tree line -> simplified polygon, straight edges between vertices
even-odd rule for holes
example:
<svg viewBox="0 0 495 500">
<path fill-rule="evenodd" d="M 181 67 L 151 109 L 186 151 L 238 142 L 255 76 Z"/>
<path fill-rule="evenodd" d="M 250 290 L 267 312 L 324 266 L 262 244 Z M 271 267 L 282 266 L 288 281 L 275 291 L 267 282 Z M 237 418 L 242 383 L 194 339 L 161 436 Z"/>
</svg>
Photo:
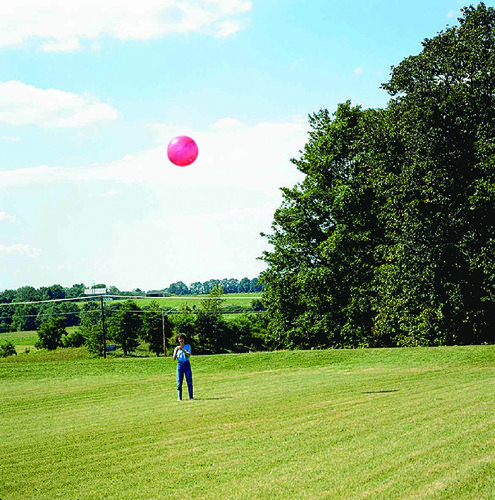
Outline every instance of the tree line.
<svg viewBox="0 0 495 500">
<path fill-rule="evenodd" d="M 274 215 L 271 234 L 266 235 L 273 248 L 262 255 L 269 268 L 260 275 L 269 317 L 269 335 L 274 346 L 286 348 L 404 346 L 494 343 L 495 339 L 495 10 L 482 4 L 464 8 L 458 24 L 423 42 L 423 50 L 392 68 L 390 80 L 382 85 L 391 97 L 386 109 L 364 109 L 347 102 L 339 105 L 333 115 L 324 109 L 309 116 L 309 140 L 293 163 L 304 175 L 303 181 L 292 188 L 283 188 L 283 202 Z"/>
<path fill-rule="evenodd" d="M 262 307 L 258 300 L 253 300 L 249 307 L 244 308 L 244 314 L 240 314 L 228 320 L 224 319 L 224 313 L 230 311 L 224 305 L 223 290 L 219 285 L 211 290 L 209 295 L 200 301 L 199 307 L 182 306 L 179 310 L 162 308 L 156 299 L 141 307 L 137 301 L 132 299 L 115 302 L 98 299 L 87 300 L 80 304 L 72 302 L 55 302 L 41 305 L 48 306 L 40 320 L 40 313 L 25 316 L 26 320 L 30 318 L 41 322 L 30 327 L 36 326 L 39 339 L 35 347 L 51 350 L 85 345 L 90 353 L 97 356 L 106 355 L 106 347 L 112 346 L 121 354 L 126 355 L 133 354 L 138 346 L 146 344 L 149 350 L 157 355 L 165 354 L 175 346 L 174 337 L 179 333 L 186 333 L 196 353 L 204 354 L 234 352 L 266 349 L 265 340 L 266 322 L 263 315 L 257 314 Z M 0 344 L 0 356 L 16 354 L 14 346 L 5 342 Z M 67 330 L 68 326 L 77 326 L 78 328 Z"/>
<path fill-rule="evenodd" d="M 44 301 L 67 299 L 77 299 L 85 296 L 85 291 L 89 288 L 106 290 L 108 294 L 120 297 L 138 296 L 142 297 L 157 295 L 164 296 L 209 294 L 216 287 L 221 287 L 224 293 L 255 292 L 261 291 L 262 287 L 257 278 L 244 278 L 240 280 L 235 279 L 211 280 L 203 283 L 197 282 L 188 287 L 183 282 L 173 283 L 168 287 L 158 291 L 145 292 L 137 288 L 131 291 L 121 291 L 113 285 L 108 287 L 104 284 L 97 284 L 87 287 L 83 283 L 75 284 L 70 287 L 64 287 L 59 284 L 37 288 L 30 286 L 23 286 L 16 289 L 6 289 L 0 293 L 0 332 L 36 330 L 40 327 L 46 317 L 59 315 L 65 317 L 67 326 L 76 326 L 80 324 L 80 315 L 81 309 L 77 303 L 69 301 L 48 303 L 40 303 Z M 17 304 L 24 302 L 33 302 L 30 304 Z"/>
<path fill-rule="evenodd" d="M 205 354 L 243 352 L 250 350 L 262 350 L 268 348 L 265 344 L 266 322 L 263 314 L 258 314 L 253 310 L 226 320 L 222 314 L 224 301 L 222 288 L 218 286 L 213 288 L 208 297 L 200 301 L 199 307 L 194 309 L 186 306 L 175 312 L 161 310 L 156 301 L 141 309 L 136 302 L 129 300 L 109 315 L 110 311 L 104 312 L 107 319 L 104 333 L 101 317 L 97 314 L 87 317 L 77 334 L 84 339 L 89 351 L 102 356 L 102 341 L 105 333 L 107 341 L 115 343 L 124 355 L 130 354 L 142 341 L 148 344 L 149 350 L 157 355 L 167 352 L 171 353 L 176 344 L 175 338 L 178 333 L 185 333 L 196 354 Z"/>
<path fill-rule="evenodd" d="M 234 293 L 243 293 L 262 292 L 263 286 L 257 278 L 250 279 L 245 277 L 240 280 L 234 279 L 225 279 L 221 280 L 213 279 L 202 283 L 198 281 L 191 284 L 189 287 L 181 281 L 171 284 L 167 289 L 163 290 L 173 295 L 194 295 L 209 294 L 215 286 L 220 286 L 225 294 Z"/>
</svg>

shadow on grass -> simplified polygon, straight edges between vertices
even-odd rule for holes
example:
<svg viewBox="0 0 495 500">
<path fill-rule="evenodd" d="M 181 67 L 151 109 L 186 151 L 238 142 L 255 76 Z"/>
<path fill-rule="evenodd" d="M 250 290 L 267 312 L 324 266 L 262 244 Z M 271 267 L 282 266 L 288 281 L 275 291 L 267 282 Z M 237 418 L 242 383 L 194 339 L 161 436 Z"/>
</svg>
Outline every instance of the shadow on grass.
<svg viewBox="0 0 495 500">
<path fill-rule="evenodd" d="M 399 390 L 397 389 L 391 389 L 387 390 L 376 390 L 364 391 L 361 393 L 366 394 L 375 394 L 392 393 L 399 392 Z"/>
<path fill-rule="evenodd" d="M 214 401 L 221 400 L 234 399 L 231 397 L 223 396 L 225 397 L 199 397 L 201 398 L 196 397 L 195 396 L 194 401 Z"/>
</svg>

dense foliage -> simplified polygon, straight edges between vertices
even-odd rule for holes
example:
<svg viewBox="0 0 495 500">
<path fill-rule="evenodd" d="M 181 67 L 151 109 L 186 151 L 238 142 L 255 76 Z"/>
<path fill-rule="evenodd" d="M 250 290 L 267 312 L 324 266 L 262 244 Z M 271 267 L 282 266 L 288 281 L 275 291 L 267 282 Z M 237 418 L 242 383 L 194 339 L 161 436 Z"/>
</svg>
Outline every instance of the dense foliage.
<svg viewBox="0 0 495 500">
<path fill-rule="evenodd" d="M 0 358 L 2 357 L 6 357 L 10 356 L 17 355 L 17 353 L 15 347 L 13 343 L 9 341 L 3 341 L 1 342 L 0 343 Z"/>
<path fill-rule="evenodd" d="M 267 348 L 265 342 L 266 322 L 265 315 L 253 311 L 240 314 L 235 318 L 225 319 L 221 288 L 213 289 L 208 299 L 204 299 L 198 308 L 184 306 L 178 311 L 161 309 L 157 301 L 141 308 L 134 301 L 128 300 L 116 307 L 104 306 L 103 317 L 100 310 L 87 308 L 88 313 L 84 322 L 72 336 L 76 341 L 82 336 L 89 352 L 102 357 L 104 343 L 118 347 L 117 354 L 130 355 L 143 342 L 148 345 L 148 350 L 158 356 L 163 355 L 165 351 L 170 354 L 176 344 L 176 336 L 180 333 L 185 333 L 195 352 L 205 354 L 236 352 L 245 352 L 249 350 L 261 350 Z M 71 333 L 61 339 L 64 346 L 71 345 Z M 102 319 L 106 322 L 104 327 Z"/>
<path fill-rule="evenodd" d="M 464 9 L 458 25 L 424 41 L 421 54 L 407 58 L 392 70 L 390 81 L 382 86 L 392 97 L 385 110 L 363 110 L 349 102 L 339 105 L 333 116 L 325 109 L 311 115 L 309 139 L 295 165 L 305 176 L 300 185 L 283 189 L 284 201 L 275 213 L 271 233 L 267 237 L 273 248 L 262 256 L 269 268 L 259 278 L 265 286 L 265 301 L 269 309 L 271 340 L 277 347 L 438 345 L 493 342 L 495 338 L 495 20 L 495 10 L 482 4 Z"/>
<path fill-rule="evenodd" d="M 138 288 L 131 291 L 122 291 L 113 285 L 108 287 L 104 284 L 97 284 L 87 287 L 83 284 L 75 284 L 70 287 L 63 287 L 57 284 L 46 287 L 23 286 L 15 290 L 7 289 L 0 293 L 0 332 L 37 330 L 47 318 L 57 316 L 65 318 L 67 327 L 83 324 L 85 320 L 81 320 L 81 309 L 76 303 L 69 300 L 82 298 L 88 295 L 91 290 L 105 290 L 107 295 L 124 298 L 132 296 L 143 297 L 162 297 L 178 295 L 207 295 L 216 287 L 221 287 L 225 294 L 233 293 L 260 292 L 262 287 L 257 278 L 250 279 L 246 277 L 239 280 L 233 278 L 220 280 L 216 279 L 209 280 L 203 283 L 195 282 L 188 286 L 182 282 L 173 283 L 161 290 L 152 290 L 144 292 Z M 85 304 L 83 308 L 84 312 L 86 307 L 94 307 L 99 308 L 96 304 L 89 306 Z"/>
<path fill-rule="evenodd" d="M 62 337 L 67 335 L 65 318 L 59 317 L 52 317 L 45 321 L 41 326 L 38 332 L 39 340 L 35 347 L 44 348 L 49 350 L 53 350 L 63 345 L 62 342 Z"/>
<path fill-rule="evenodd" d="M 85 345 L 90 354 L 97 356 L 105 355 L 104 347 L 111 348 L 112 355 L 135 355 L 138 350 L 141 354 L 145 345 L 150 352 L 159 356 L 171 352 L 176 343 L 175 338 L 180 333 L 186 334 L 196 353 L 211 354 L 216 353 L 245 352 L 249 350 L 262 350 L 269 347 L 266 341 L 266 318 L 259 300 L 252 300 L 251 305 L 241 306 L 226 306 L 223 291 L 220 286 L 215 286 L 207 297 L 199 301 L 199 305 L 182 305 L 178 308 L 174 307 L 165 307 L 156 299 L 141 306 L 135 300 L 111 301 L 89 299 L 79 304 L 78 326 L 68 331 L 66 317 L 53 315 L 44 315 L 40 326 L 37 330 L 38 338 L 35 347 L 50 350 Z M 4 344 L 0 342 L 0 357 L 16 354 L 15 349 L 10 343 Z M 39 313 L 32 316 L 40 317 Z"/>
<path fill-rule="evenodd" d="M 115 287 L 107 288 L 103 283 L 93 287 L 106 289 L 106 295 L 89 296 L 84 293 L 87 289 L 83 284 L 74 286 L 69 289 L 56 285 L 37 289 L 31 286 L 25 286 L 15 290 L 6 290 L 0 294 L 0 332 L 37 330 L 39 339 L 35 346 L 50 350 L 62 347 L 79 347 L 84 345 L 92 355 L 103 356 L 105 345 L 116 349 L 116 354 L 133 355 L 138 347 L 147 344 L 149 351 L 158 355 L 175 344 L 175 336 L 180 332 L 187 333 L 196 353 L 240 352 L 252 349 L 266 349 L 264 334 L 267 326 L 260 314 L 266 309 L 258 297 L 244 305 L 224 304 L 224 283 L 230 284 L 229 294 L 238 291 L 246 292 L 254 288 L 259 290 L 258 279 L 244 278 L 240 280 L 210 280 L 199 289 L 200 282 L 190 288 L 183 284 L 183 295 L 189 295 L 192 290 L 205 295 L 199 306 L 172 308 L 153 300 L 142 307 L 125 292 L 121 292 Z M 157 291 L 145 293 L 138 290 L 133 293 L 139 297 L 155 296 Z M 7 346 L 0 349 L 0 356 L 16 354 Z M 67 331 L 66 327 L 77 327 Z M 233 320 L 232 314 L 239 316 Z M 167 290 L 164 295 L 171 295 Z M 124 300 L 116 300 L 121 296 Z"/>
</svg>

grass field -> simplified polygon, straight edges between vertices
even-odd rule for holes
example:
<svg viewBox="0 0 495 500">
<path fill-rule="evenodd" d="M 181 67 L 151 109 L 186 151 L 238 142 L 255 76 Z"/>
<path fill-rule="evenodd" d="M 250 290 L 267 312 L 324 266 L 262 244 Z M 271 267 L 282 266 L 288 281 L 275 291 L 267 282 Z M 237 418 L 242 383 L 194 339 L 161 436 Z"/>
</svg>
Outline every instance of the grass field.
<svg viewBox="0 0 495 500">
<path fill-rule="evenodd" d="M 170 358 L 114 359 L 70 359 L 70 351 L 51 353 L 49 360 L 40 354 L 21 364 L 8 358 L 0 362 L 0 499 L 5 500 L 48 499 L 81 500 L 240 499 L 244 500 L 331 499 L 458 499 L 486 500 L 495 498 L 495 346 L 471 347 L 283 352 L 193 357 L 196 401 L 177 402 L 174 384 L 174 364 Z"/>
<path fill-rule="evenodd" d="M 209 295 L 186 295 L 182 296 L 163 297 L 149 298 L 145 298 L 133 299 L 140 308 L 148 305 L 153 301 L 157 301 L 161 308 L 178 308 L 187 306 L 192 307 L 199 307 L 201 302 L 201 301 L 209 299 Z M 261 299 L 261 293 L 239 293 L 237 294 L 226 294 L 222 296 L 224 306 L 233 305 L 248 307 L 251 305 L 251 301 L 255 299 Z M 123 297 L 121 301 L 119 298 L 118 302 L 122 302 L 129 299 Z"/>
<path fill-rule="evenodd" d="M 39 339 L 38 333 L 35 329 L 31 331 L 27 331 L 5 332 L 0 333 L 0 342 L 7 341 L 13 343 L 15 347 L 18 354 L 23 354 L 27 351 L 29 352 L 35 349 L 35 345 Z M 78 329 L 78 327 L 66 327 L 67 332 L 71 332 Z"/>
<path fill-rule="evenodd" d="M 24 331 L 20 332 L 4 332 L 0 333 L 0 341 L 6 341 L 11 342 L 15 345 L 18 352 L 24 352 L 24 349 L 34 347 L 35 344 L 39 339 L 37 331 Z"/>
</svg>

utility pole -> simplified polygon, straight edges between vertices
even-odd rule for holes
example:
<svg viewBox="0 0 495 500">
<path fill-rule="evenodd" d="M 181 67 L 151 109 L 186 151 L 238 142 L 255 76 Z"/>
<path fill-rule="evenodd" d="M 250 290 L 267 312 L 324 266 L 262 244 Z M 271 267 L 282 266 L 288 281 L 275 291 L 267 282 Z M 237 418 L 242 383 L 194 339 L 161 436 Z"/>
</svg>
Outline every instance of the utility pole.
<svg viewBox="0 0 495 500">
<path fill-rule="evenodd" d="M 162 326 L 163 344 L 163 348 L 164 356 L 167 356 L 166 334 L 165 329 L 165 313 L 162 309 Z"/>
<path fill-rule="evenodd" d="M 102 321 L 103 341 L 103 356 L 106 360 L 107 355 L 106 348 L 106 330 L 105 326 L 104 305 L 104 299 L 102 295 L 101 298 L 101 317 Z"/>
</svg>

